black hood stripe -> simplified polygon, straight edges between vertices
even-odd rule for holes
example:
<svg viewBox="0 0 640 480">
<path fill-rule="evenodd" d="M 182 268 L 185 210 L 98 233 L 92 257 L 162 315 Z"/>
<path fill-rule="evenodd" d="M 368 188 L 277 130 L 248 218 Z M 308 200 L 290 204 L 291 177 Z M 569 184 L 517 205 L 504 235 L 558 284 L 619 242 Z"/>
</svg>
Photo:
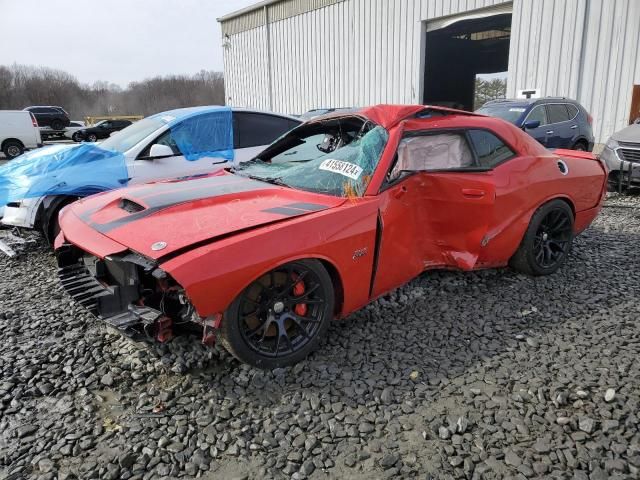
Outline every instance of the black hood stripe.
<svg viewBox="0 0 640 480">
<path fill-rule="evenodd" d="M 216 176 L 182 182 L 153 184 L 144 187 L 136 192 L 136 197 L 143 201 L 147 206 L 144 210 L 129 215 L 113 221 L 102 224 L 91 222 L 91 216 L 104 205 L 100 206 L 82 213 L 79 218 L 100 233 L 106 233 L 122 226 L 150 216 L 160 211 L 183 203 L 231 194 L 251 191 L 266 190 L 277 188 L 276 186 L 250 179 L 236 177 L 238 181 L 230 181 L 227 176 Z M 125 189 L 123 198 L 127 198 Z"/>
</svg>

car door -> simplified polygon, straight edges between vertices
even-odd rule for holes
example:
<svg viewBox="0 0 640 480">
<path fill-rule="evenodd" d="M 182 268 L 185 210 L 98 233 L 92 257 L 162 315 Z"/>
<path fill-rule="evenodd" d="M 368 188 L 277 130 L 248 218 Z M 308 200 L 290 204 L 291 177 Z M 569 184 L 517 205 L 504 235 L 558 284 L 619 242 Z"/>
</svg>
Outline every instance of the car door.
<svg viewBox="0 0 640 480">
<path fill-rule="evenodd" d="M 295 120 L 265 113 L 236 111 L 233 114 L 234 144 L 235 164 L 250 160 L 281 136 L 293 128 L 301 123 Z"/>
<path fill-rule="evenodd" d="M 547 113 L 544 105 L 535 105 L 524 120 L 523 125 L 529 122 L 539 121 L 539 126 L 535 128 L 525 130 L 525 132 L 534 138 L 543 145 L 547 146 L 548 139 L 547 130 L 548 132 L 547 123 L 548 125 Z"/>
<path fill-rule="evenodd" d="M 113 130 L 113 121 L 105 121 L 101 123 L 100 123 L 95 129 L 96 136 L 100 139 L 108 138 Z"/>
<path fill-rule="evenodd" d="M 409 280 L 428 268 L 448 268 L 473 269 L 479 255 L 492 213 L 495 189 L 491 173 L 478 166 L 475 155 L 469 146 L 466 133 L 461 131 L 421 134 L 409 134 L 402 139 L 399 145 L 395 163 L 380 194 L 379 224 L 381 230 L 373 292 L 373 296 L 378 296 Z"/>
<path fill-rule="evenodd" d="M 569 121 L 569 115 L 565 104 L 561 103 L 550 103 L 546 105 L 548 123 L 546 132 L 547 138 L 546 148 L 571 148 L 573 144 L 572 139 L 577 128 L 577 124 L 573 124 L 576 128 L 572 128 L 572 122 Z"/>
</svg>

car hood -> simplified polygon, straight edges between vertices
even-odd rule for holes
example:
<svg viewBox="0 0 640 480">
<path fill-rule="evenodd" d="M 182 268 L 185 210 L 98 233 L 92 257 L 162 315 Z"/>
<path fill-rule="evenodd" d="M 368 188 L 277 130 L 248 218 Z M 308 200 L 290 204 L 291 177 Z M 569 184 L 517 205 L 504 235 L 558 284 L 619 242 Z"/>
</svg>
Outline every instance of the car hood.
<svg viewBox="0 0 640 480">
<path fill-rule="evenodd" d="M 317 212 L 341 205 L 346 199 L 307 192 L 274 185 L 221 171 L 217 174 L 135 186 L 104 193 L 78 201 L 70 207 L 70 211 L 81 221 L 110 239 L 150 258 L 157 259 L 192 246 L 201 245 L 214 240 L 262 226 Z M 82 239 L 74 238 L 70 240 L 82 247 Z"/>
<path fill-rule="evenodd" d="M 612 139 L 619 142 L 640 143 L 640 124 L 633 124 L 617 132 L 612 135 Z"/>
</svg>

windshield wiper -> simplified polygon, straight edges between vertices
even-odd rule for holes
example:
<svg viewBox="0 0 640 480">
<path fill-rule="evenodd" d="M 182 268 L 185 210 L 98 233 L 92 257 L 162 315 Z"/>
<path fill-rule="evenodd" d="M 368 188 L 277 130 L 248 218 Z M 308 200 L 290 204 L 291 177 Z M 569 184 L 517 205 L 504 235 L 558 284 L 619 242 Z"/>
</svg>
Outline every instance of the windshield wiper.
<svg viewBox="0 0 640 480">
<path fill-rule="evenodd" d="M 282 181 L 281 177 L 262 177 L 254 175 L 248 175 L 248 178 L 259 181 L 276 185 L 288 187 L 289 185 Z"/>
</svg>

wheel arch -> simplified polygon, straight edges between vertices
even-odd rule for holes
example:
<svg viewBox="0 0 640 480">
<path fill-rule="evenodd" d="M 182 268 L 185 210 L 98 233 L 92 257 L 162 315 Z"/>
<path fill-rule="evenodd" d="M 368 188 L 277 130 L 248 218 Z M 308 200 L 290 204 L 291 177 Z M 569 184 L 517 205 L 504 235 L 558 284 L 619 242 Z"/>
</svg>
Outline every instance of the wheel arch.
<svg viewBox="0 0 640 480">
<path fill-rule="evenodd" d="M 79 197 L 71 195 L 56 195 L 54 196 L 47 196 L 40 205 L 38 214 L 36 218 L 37 224 L 44 234 L 48 242 L 52 244 L 55 239 L 50 237 L 53 225 L 53 221 L 62 208 L 78 200 Z"/>
</svg>

